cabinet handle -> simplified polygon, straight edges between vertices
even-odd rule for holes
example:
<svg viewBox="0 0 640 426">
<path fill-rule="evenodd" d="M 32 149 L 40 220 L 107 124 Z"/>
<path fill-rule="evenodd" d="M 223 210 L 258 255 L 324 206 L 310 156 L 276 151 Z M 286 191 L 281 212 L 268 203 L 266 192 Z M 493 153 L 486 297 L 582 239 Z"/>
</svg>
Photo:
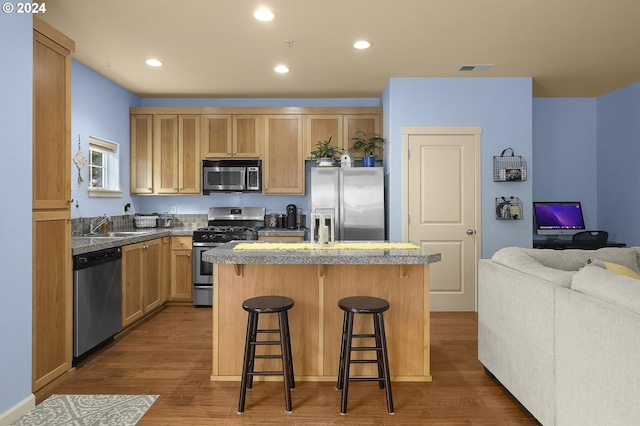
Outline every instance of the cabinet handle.
<svg viewBox="0 0 640 426">
<path fill-rule="evenodd" d="M 150 191 L 153 189 L 150 187 L 146 188 Z"/>
<path fill-rule="evenodd" d="M 178 190 L 178 188 L 176 187 L 171 188 L 174 190 Z"/>
<path fill-rule="evenodd" d="M 233 154 L 234 155 L 238 153 L 234 151 Z"/>
<path fill-rule="evenodd" d="M 191 257 L 191 253 L 189 253 L 188 252 L 187 257 Z"/>
<path fill-rule="evenodd" d="M 71 203 L 75 200 L 73 198 L 69 198 L 67 201 L 69 203 Z"/>
<path fill-rule="evenodd" d="M 147 249 L 150 247 L 146 245 L 143 245 L 142 247 L 143 249 Z"/>
<path fill-rule="evenodd" d="M 182 245 L 185 243 L 182 241 L 179 242 L 181 246 Z"/>
<path fill-rule="evenodd" d="M 230 155 L 232 154 L 231 151 L 227 151 L 227 154 Z"/>
</svg>

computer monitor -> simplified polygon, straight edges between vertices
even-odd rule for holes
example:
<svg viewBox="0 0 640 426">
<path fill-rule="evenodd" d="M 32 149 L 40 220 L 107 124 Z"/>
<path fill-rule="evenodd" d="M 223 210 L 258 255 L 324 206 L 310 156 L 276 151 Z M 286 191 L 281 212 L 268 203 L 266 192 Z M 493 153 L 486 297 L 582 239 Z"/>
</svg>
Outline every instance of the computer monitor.
<svg viewBox="0 0 640 426">
<path fill-rule="evenodd" d="M 533 207 L 536 226 L 536 233 L 539 235 L 553 236 L 572 235 L 578 232 L 585 230 L 585 226 L 580 202 L 534 202 Z"/>
</svg>

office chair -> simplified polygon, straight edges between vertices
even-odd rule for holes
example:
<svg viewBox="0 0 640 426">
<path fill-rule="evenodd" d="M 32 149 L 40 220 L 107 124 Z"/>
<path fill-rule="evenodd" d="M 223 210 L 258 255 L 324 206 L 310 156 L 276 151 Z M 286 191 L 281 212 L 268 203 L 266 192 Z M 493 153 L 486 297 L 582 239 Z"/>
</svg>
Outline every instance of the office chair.
<svg viewBox="0 0 640 426">
<path fill-rule="evenodd" d="M 572 236 L 572 245 L 578 248 L 582 247 L 591 248 L 596 248 L 605 247 L 607 243 L 608 239 L 608 232 L 595 230 L 596 231 L 582 231 L 577 233 Z"/>
</svg>

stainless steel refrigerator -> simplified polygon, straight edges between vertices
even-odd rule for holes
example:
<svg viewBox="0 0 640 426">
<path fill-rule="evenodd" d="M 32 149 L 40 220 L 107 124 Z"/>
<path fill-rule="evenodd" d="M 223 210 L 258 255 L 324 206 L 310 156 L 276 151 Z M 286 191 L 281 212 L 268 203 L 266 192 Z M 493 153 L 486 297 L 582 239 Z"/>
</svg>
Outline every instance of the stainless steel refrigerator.
<svg viewBox="0 0 640 426">
<path fill-rule="evenodd" d="M 327 167 L 311 167 L 311 213 L 334 212 L 335 240 L 340 241 L 358 241 L 385 240 L 385 232 L 384 169 L 380 167 L 355 167 L 349 168 Z"/>
</svg>

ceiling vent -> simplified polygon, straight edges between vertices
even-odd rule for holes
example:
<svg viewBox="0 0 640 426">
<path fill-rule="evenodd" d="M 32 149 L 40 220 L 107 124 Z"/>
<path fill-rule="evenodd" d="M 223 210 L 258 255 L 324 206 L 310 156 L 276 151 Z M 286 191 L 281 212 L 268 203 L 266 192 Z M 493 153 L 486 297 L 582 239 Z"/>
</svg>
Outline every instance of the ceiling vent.
<svg viewBox="0 0 640 426">
<path fill-rule="evenodd" d="M 494 64 L 478 64 L 474 65 L 462 65 L 455 71 L 462 72 L 482 72 L 487 71 L 493 68 Z"/>
</svg>

